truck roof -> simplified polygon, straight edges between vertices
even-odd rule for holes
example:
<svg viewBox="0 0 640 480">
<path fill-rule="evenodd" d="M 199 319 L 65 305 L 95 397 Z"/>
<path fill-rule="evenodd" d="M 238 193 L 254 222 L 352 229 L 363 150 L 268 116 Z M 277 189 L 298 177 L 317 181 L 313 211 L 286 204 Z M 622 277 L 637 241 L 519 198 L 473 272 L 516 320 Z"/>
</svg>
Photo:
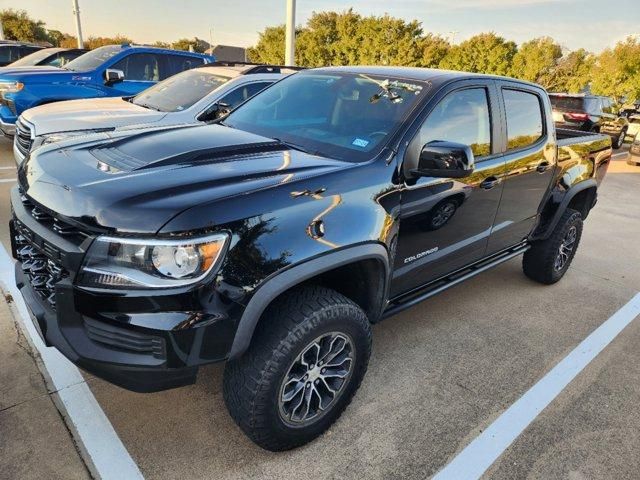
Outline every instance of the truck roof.
<svg viewBox="0 0 640 480">
<path fill-rule="evenodd" d="M 458 71 L 413 67 L 389 66 L 338 66 L 334 67 L 322 67 L 311 70 L 328 73 L 335 72 L 347 72 L 359 74 L 368 74 L 382 76 L 400 77 L 418 81 L 437 81 L 441 83 L 454 80 L 476 78 L 486 78 L 507 80 L 541 88 L 538 84 L 510 77 L 496 75 L 473 73 Z"/>
</svg>

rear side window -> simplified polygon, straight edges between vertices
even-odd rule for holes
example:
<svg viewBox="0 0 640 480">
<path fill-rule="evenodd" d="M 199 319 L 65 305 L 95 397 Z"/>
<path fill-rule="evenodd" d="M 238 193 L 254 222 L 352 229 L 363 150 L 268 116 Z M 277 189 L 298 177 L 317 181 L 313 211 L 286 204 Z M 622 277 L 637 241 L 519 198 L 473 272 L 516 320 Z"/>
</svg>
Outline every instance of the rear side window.
<svg viewBox="0 0 640 480">
<path fill-rule="evenodd" d="M 158 57 L 154 54 L 144 53 L 135 53 L 128 56 L 119 61 L 111 67 L 113 69 L 122 70 L 125 76 L 125 80 L 140 81 L 151 81 L 155 82 L 160 80 L 160 73 Z"/>
<path fill-rule="evenodd" d="M 508 142 L 507 149 L 512 150 L 526 147 L 534 143 L 543 136 L 543 119 L 540 100 L 538 96 L 532 93 L 516 90 L 503 89 L 503 96 L 506 110 Z"/>
<path fill-rule="evenodd" d="M 172 75 L 180 72 L 191 69 L 198 66 L 203 65 L 205 59 L 194 57 L 183 56 L 175 55 L 168 55 L 169 69 Z"/>
<path fill-rule="evenodd" d="M 450 93 L 439 103 L 429 115 L 421 127 L 418 134 L 411 143 L 409 149 L 417 157 L 421 148 L 426 144 L 432 141 L 450 141 L 470 146 L 475 157 L 488 156 L 491 152 L 491 125 L 487 93 L 484 88 L 471 88 Z"/>
</svg>

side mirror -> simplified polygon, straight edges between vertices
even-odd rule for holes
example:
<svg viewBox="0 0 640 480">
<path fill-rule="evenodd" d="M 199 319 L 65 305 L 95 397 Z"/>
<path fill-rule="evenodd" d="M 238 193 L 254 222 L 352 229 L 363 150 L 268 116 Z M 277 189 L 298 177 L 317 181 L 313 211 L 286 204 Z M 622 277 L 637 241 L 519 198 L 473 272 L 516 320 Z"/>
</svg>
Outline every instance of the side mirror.
<svg viewBox="0 0 640 480">
<path fill-rule="evenodd" d="M 474 171 L 474 156 L 470 146 L 453 142 L 441 141 L 433 141 L 426 144 L 422 147 L 418 161 L 417 168 L 411 170 L 412 174 L 418 176 L 425 176 L 451 178 L 460 178 L 468 176 Z"/>
<path fill-rule="evenodd" d="M 125 78 L 125 74 L 122 70 L 112 69 L 106 69 L 104 75 L 105 85 L 112 85 L 116 83 L 122 82 Z"/>
<path fill-rule="evenodd" d="M 212 121 L 220 119 L 228 115 L 231 111 L 231 107 L 227 103 L 221 102 L 216 102 L 209 107 L 199 118 L 200 121 Z"/>
</svg>

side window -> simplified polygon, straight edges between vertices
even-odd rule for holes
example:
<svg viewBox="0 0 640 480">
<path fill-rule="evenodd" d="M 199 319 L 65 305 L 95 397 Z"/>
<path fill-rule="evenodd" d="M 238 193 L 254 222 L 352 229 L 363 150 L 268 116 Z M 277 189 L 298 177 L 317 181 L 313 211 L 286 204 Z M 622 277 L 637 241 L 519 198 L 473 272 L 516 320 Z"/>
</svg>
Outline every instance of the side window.
<svg viewBox="0 0 640 480">
<path fill-rule="evenodd" d="M 35 47 L 22 46 L 24 47 L 20 47 L 20 51 L 18 56 L 15 58 L 21 58 L 42 49 Z"/>
<path fill-rule="evenodd" d="M 532 93 L 516 90 L 503 89 L 503 95 L 506 111 L 508 141 L 507 148 L 509 150 L 522 148 L 530 145 L 534 143 L 543 136 L 543 119 L 540 100 L 538 96 Z"/>
<path fill-rule="evenodd" d="M 191 69 L 198 66 L 203 65 L 204 59 L 193 57 L 174 55 L 168 55 L 167 58 L 168 58 L 170 74 L 174 74 L 179 73 L 183 71 Z"/>
<path fill-rule="evenodd" d="M 409 147 L 409 151 L 417 156 L 424 145 L 432 141 L 449 141 L 469 145 L 476 157 L 488 156 L 491 152 L 491 123 L 487 92 L 484 88 L 471 88 L 450 93 L 441 101 L 429 115 L 412 141 Z"/>
<path fill-rule="evenodd" d="M 125 73 L 125 80 L 142 81 L 159 81 L 160 79 L 159 63 L 157 55 L 145 53 L 134 53 L 122 59 L 112 66 L 111 68 L 121 70 Z"/>
<path fill-rule="evenodd" d="M 247 84 L 240 86 L 223 97 L 219 102 L 226 104 L 232 109 L 249 98 L 253 96 L 271 84 L 271 82 L 257 82 L 255 83 Z"/>
</svg>

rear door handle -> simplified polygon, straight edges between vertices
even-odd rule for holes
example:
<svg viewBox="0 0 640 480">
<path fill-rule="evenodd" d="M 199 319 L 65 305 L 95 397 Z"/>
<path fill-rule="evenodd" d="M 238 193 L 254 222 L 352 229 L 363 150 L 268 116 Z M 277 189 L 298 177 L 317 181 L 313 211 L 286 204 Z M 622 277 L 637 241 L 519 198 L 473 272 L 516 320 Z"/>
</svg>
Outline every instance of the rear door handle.
<svg viewBox="0 0 640 480">
<path fill-rule="evenodd" d="M 489 176 L 491 177 L 488 177 L 480 183 L 480 188 L 487 190 L 491 189 L 498 185 L 500 183 L 500 179 L 494 176 Z"/>
<path fill-rule="evenodd" d="M 538 165 L 536 169 L 538 173 L 543 173 L 550 169 L 551 168 L 551 164 L 545 160 Z"/>
</svg>

